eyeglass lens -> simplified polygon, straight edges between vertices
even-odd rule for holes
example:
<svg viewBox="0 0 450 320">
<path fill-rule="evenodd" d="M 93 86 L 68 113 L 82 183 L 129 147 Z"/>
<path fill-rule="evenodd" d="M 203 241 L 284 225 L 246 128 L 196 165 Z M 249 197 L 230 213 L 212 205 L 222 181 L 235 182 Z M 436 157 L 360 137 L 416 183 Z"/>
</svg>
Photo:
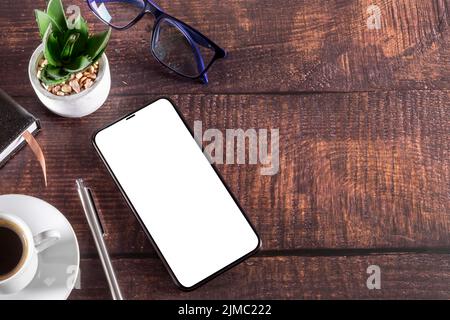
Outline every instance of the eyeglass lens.
<svg viewBox="0 0 450 320">
<path fill-rule="evenodd" d="M 91 7 L 99 17 L 107 23 L 118 28 L 125 27 L 141 14 L 145 7 L 145 0 L 90 0 L 89 2 Z"/>
<path fill-rule="evenodd" d="M 155 33 L 153 40 L 152 47 L 153 52 L 160 62 L 177 72 L 188 77 L 197 77 L 206 69 L 213 59 L 215 52 L 206 41 L 200 39 L 201 36 L 194 31 L 185 27 L 181 24 L 172 20 L 163 18 L 159 23 L 154 31 Z"/>
</svg>

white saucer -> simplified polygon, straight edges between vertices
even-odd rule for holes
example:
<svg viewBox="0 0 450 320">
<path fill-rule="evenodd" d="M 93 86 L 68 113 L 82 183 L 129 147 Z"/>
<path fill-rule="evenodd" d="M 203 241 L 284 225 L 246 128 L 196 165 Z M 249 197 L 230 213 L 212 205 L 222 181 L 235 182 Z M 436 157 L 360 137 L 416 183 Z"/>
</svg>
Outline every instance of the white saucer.
<svg viewBox="0 0 450 320">
<path fill-rule="evenodd" d="M 0 198 L 0 212 L 8 213 L 16 215 L 26 222 L 34 235 L 40 232 L 51 229 L 55 229 L 59 231 L 61 236 L 57 243 L 39 255 L 39 263 L 38 270 L 35 277 L 29 285 L 24 289 L 17 293 L 5 295 L 0 294 L 0 300 L 62 300 L 67 298 L 74 287 L 78 276 L 80 259 L 78 243 L 74 232 L 70 224 L 61 212 L 51 205 L 44 201 L 33 197 L 22 195 L 2 195 Z"/>
</svg>

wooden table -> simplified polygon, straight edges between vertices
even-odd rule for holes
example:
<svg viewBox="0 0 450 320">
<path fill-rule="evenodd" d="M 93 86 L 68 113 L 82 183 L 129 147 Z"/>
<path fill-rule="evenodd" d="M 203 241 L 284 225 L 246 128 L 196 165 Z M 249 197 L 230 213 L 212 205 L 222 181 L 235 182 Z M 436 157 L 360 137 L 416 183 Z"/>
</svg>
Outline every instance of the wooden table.
<svg viewBox="0 0 450 320">
<path fill-rule="evenodd" d="M 114 32 L 107 52 L 111 67 L 113 84 L 108 101 L 99 111 L 83 119 L 65 119 L 52 114 L 40 104 L 28 81 L 27 66 L 32 52 L 40 42 L 32 10 L 44 7 L 44 1 L 0 1 L 0 28 L 2 32 L 0 86 L 42 120 L 43 130 L 38 137 L 48 159 L 49 187 L 43 187 L 40 169 L 27 147 L 0 170 L 0 194 L 21 193 L 42 198 L 62 211 L 75 229 L 81 249 L 81 289 L 72 291 L 71 299 L 109 299 L 107 284 L 75 190 L 75 178 L 84 177 L 95 192 L 107 234 L 107 241 L 124 295 L 129 299 L 190 298 L 204 299 L 241 298 L 313 299 L 334 298 L 450 298 L 450 69 L 449 0 L 310 1 L 300 0 L 158 1 L 169 13 L 197 27 L 229 51 L 229 59 L 220 62 L 211 70 L 209 87 L 182 79 L 166 71 L 148 54 L 152 19 L 148 16 L 130 31 Z M 191 126 L 200 119 L 205 128 L 280 128 L 280 173 L 273 176 L 260 176 L 261 165 L 220 165 L 219 169 L 261 235 L 264 245 L 260 253 L 194 292 L 184 293 L 177 289 L 93 149 L 89 139 L 95 130 L 159 96 L 169 96 L 177 103 Z M 381 30 L 367 28 L 367 9 L 373 2 L 381 8 Z M 369 290 L 366 285 L 369 265 L 378 265 L 381 270 L 381 290 Z M 94 30 L 105 28 L 88 10 L 83 0 L 64 1 L 78 4 Z"/>
</svg>

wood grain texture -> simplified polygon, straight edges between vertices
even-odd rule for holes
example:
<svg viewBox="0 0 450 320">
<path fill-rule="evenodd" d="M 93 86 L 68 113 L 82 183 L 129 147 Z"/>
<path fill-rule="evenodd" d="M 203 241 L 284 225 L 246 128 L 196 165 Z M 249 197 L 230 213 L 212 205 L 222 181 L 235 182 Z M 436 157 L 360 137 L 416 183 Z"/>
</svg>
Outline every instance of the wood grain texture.
<svg viewBox="0 0 450 320">
<path fill-rule="evenodd" d="M 273 176 L 260 176 L 261 165 L 220 165 L 219 169 L 262 236 L 264 250 L 310 248 L 385 248 L 450 247 L 449 171 L 450 133 L 450 113 L 446 105 L 450 97 L 450 92 L 432 91 L 411 91 L 343 94 L 321 94 L 301 96 L 213 95 L 192 95 L 172 96 L 191 126 L 195 120 L 202 120 L 204 128 L 217 128 L 223 131 L 228 128 L 278 128 L 280 132 L 280 173 Z M 49 114 L 33 99 L 18 98 L 19 102 L 41 117 L 44 129 L 38 138 L 47 156 L 49 187 L 43 189 L 39 167 L 28 150 L 22 151 L 0 171 L 0 193 L 30 193 L 47 200 L 64 212 L 75 226 L 84 253 L 91 253 L 95 250 L 87 229 L 75 190 L 74 180 L 79 177 L 85 178 L 96 194 L 108 234 L 108 243 L 113 253 L 134 252 L 154 252 L 90 144 L 90 136 L 100 127 L 152 100 L 148 95 L 111 98 L 104 107 L 91 116 L 78 120 L 64 119 Z"/>
<path fill-rule="evenodd" d="M 450 45 L 448 29 L 449 19 L 449 0 L 381 0 L 377 2 L 381 10 L 382 30 L 368 30 L 367 25 L 367 9 L 374 1 L 285 0 L 276 2 L 264 0 L 201 1 L 161 0 L 160 5 L 173 15 L 195 26 L 229 51 L 229 58 L 218 63 L 210 73 L 211 84 L 206 87 L 172 75 L 158 64 L 149 53 L 150 32 L 154 23 L 150 15 L 129 31 L 114 32 L 108 52 L 113 78 L 113 94 L 226 93 L 338 91 L 397 89 L 449 89 Z M 40 43 L 32 12 L 37 5 L 35 1 L 22 2 L 20 6 L 13 0 L 0 2 L 0 27 L 4 36 L 2 40 L 4 49 L 0 51 L 0 58 L 4 72 L 0 80 L 0 87 L 15 95 L 32 94 L 27 75 L 27 64 L 33 50 Z M 83 0 L 74 0 L 70 2 L 79 4 L 95 31 L 106 28 L 90 13 Z"/>
<path fill-rule="evenodd" d="M 382 29 L 369 31 L 366 24 L 368 7 L 374 1 L 242 0 L 170 0 L 157 1 L 168 12 L 196 27 L 229 51 L 229 58 L 216 64 L 210 72 L 211 85 L 206 86 L 174 76 L 158 64 L 148 52 L 152 19 L 148 16 L 132 29 L 124 32 L 114 32 L 107 52 L 112 72 L 112 89 L 109 99 L 99 111 L 84 119 L 66 119 L 50 114 L 38 101 L 29 83 L 27 68 L 30 55 L 40 42 L 32 9 L 45 7 L 44 2 L 0 0 L 0 27 L 2 31 L 0 54 L 2 65 L 1 87 L 42 120 L 43 130 L 37 138 L 47 156 L 49 187 L 44 189 L 40 168 L 27 147 L 0 169 L 0 194 L 19 193 L 40 197 L 60 209 L 73 225 L 78 238 L 82 255 L 82 290 L 73 291 L 72 299 L 109 298 L 106 282 L 75 189 L 75 179 L 82 177 L 93 188 L 107 234 L 106 239 L 126 297 L 139 299 L 278 298 L 296 299 L 353 298 L 449 298 L 450 262 L 447 252 L 450 248 L 450 77 L 449 0 L 380 0 Z M 89 139 L 97 129 L 163 95 L 174 99 L 191 127 L 195 120 L 202 120 L 204 128 L 280 129 L 280 173 L 272 177 L 260 175 L 261 165 L 222 165 L 218 168 L 263 238 L 263 247 L 260 254 L 189 295 L 177 290 L 93 149 Z M 382 269 L 382 291 L 369 291 L 365 286 L 367 266 L 377 263 Z M 80 5 L 85 16 L 96 32 L 105 28 L 89 11 L 83 0 L 73 0 L 68 2 Z"/>
<path fill-rule="evenodd" d="M 297 256 L 277 257 L 254 257 L 193 292 L 185 293 L 176 288 L 160 261 L 152 258 L 136 259 L 114 259 L 114 263 L 120 285 L 126 294 L 126 299 L 198 299 L 202 300 L 227 298 L 232 299 L 400 299 L 450 299 L 450 259 L 448 255 L 406 254 L 404 255 L 382 255 L 339 257 L 301 257 Z M 109 299 L 110 297 L 98 260 L 84 259 L 81 264 L 81 289 L 72 291 L 70 299 Z M 372 265 L 378 265 L 381 270 L 381 290 L 368 290 L 366 283 L 368 277 L 367 268 Z"/>
</svg>

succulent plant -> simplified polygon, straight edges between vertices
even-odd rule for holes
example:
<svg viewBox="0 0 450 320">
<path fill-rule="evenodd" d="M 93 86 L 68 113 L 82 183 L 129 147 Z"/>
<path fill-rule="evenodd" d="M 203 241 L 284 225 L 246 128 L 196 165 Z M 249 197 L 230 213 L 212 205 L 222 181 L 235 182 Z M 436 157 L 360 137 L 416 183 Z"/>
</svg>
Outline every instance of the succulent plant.
<svg viewBox="0 0 450 320">
<path fill-rule="evenodd" d="M 80 15 L 69 21 L 66 18 L 61 0 L 49 0 L 46 12 L 39 10 L 35 10 L 36 19 L 44 47 L 44 55 L 48 63 L 41 72 L 40 76 L 40 80 L 47 85 L 53 85 L 63 83 L 69 78 L 71 74 L 79 72 L 85 69 L 95 62 L 101 57 L 107 46 L 111 32 L 110 28 L 106 31 L 98 34 L 90 35 L 86 21 Z"/>
</svg>

